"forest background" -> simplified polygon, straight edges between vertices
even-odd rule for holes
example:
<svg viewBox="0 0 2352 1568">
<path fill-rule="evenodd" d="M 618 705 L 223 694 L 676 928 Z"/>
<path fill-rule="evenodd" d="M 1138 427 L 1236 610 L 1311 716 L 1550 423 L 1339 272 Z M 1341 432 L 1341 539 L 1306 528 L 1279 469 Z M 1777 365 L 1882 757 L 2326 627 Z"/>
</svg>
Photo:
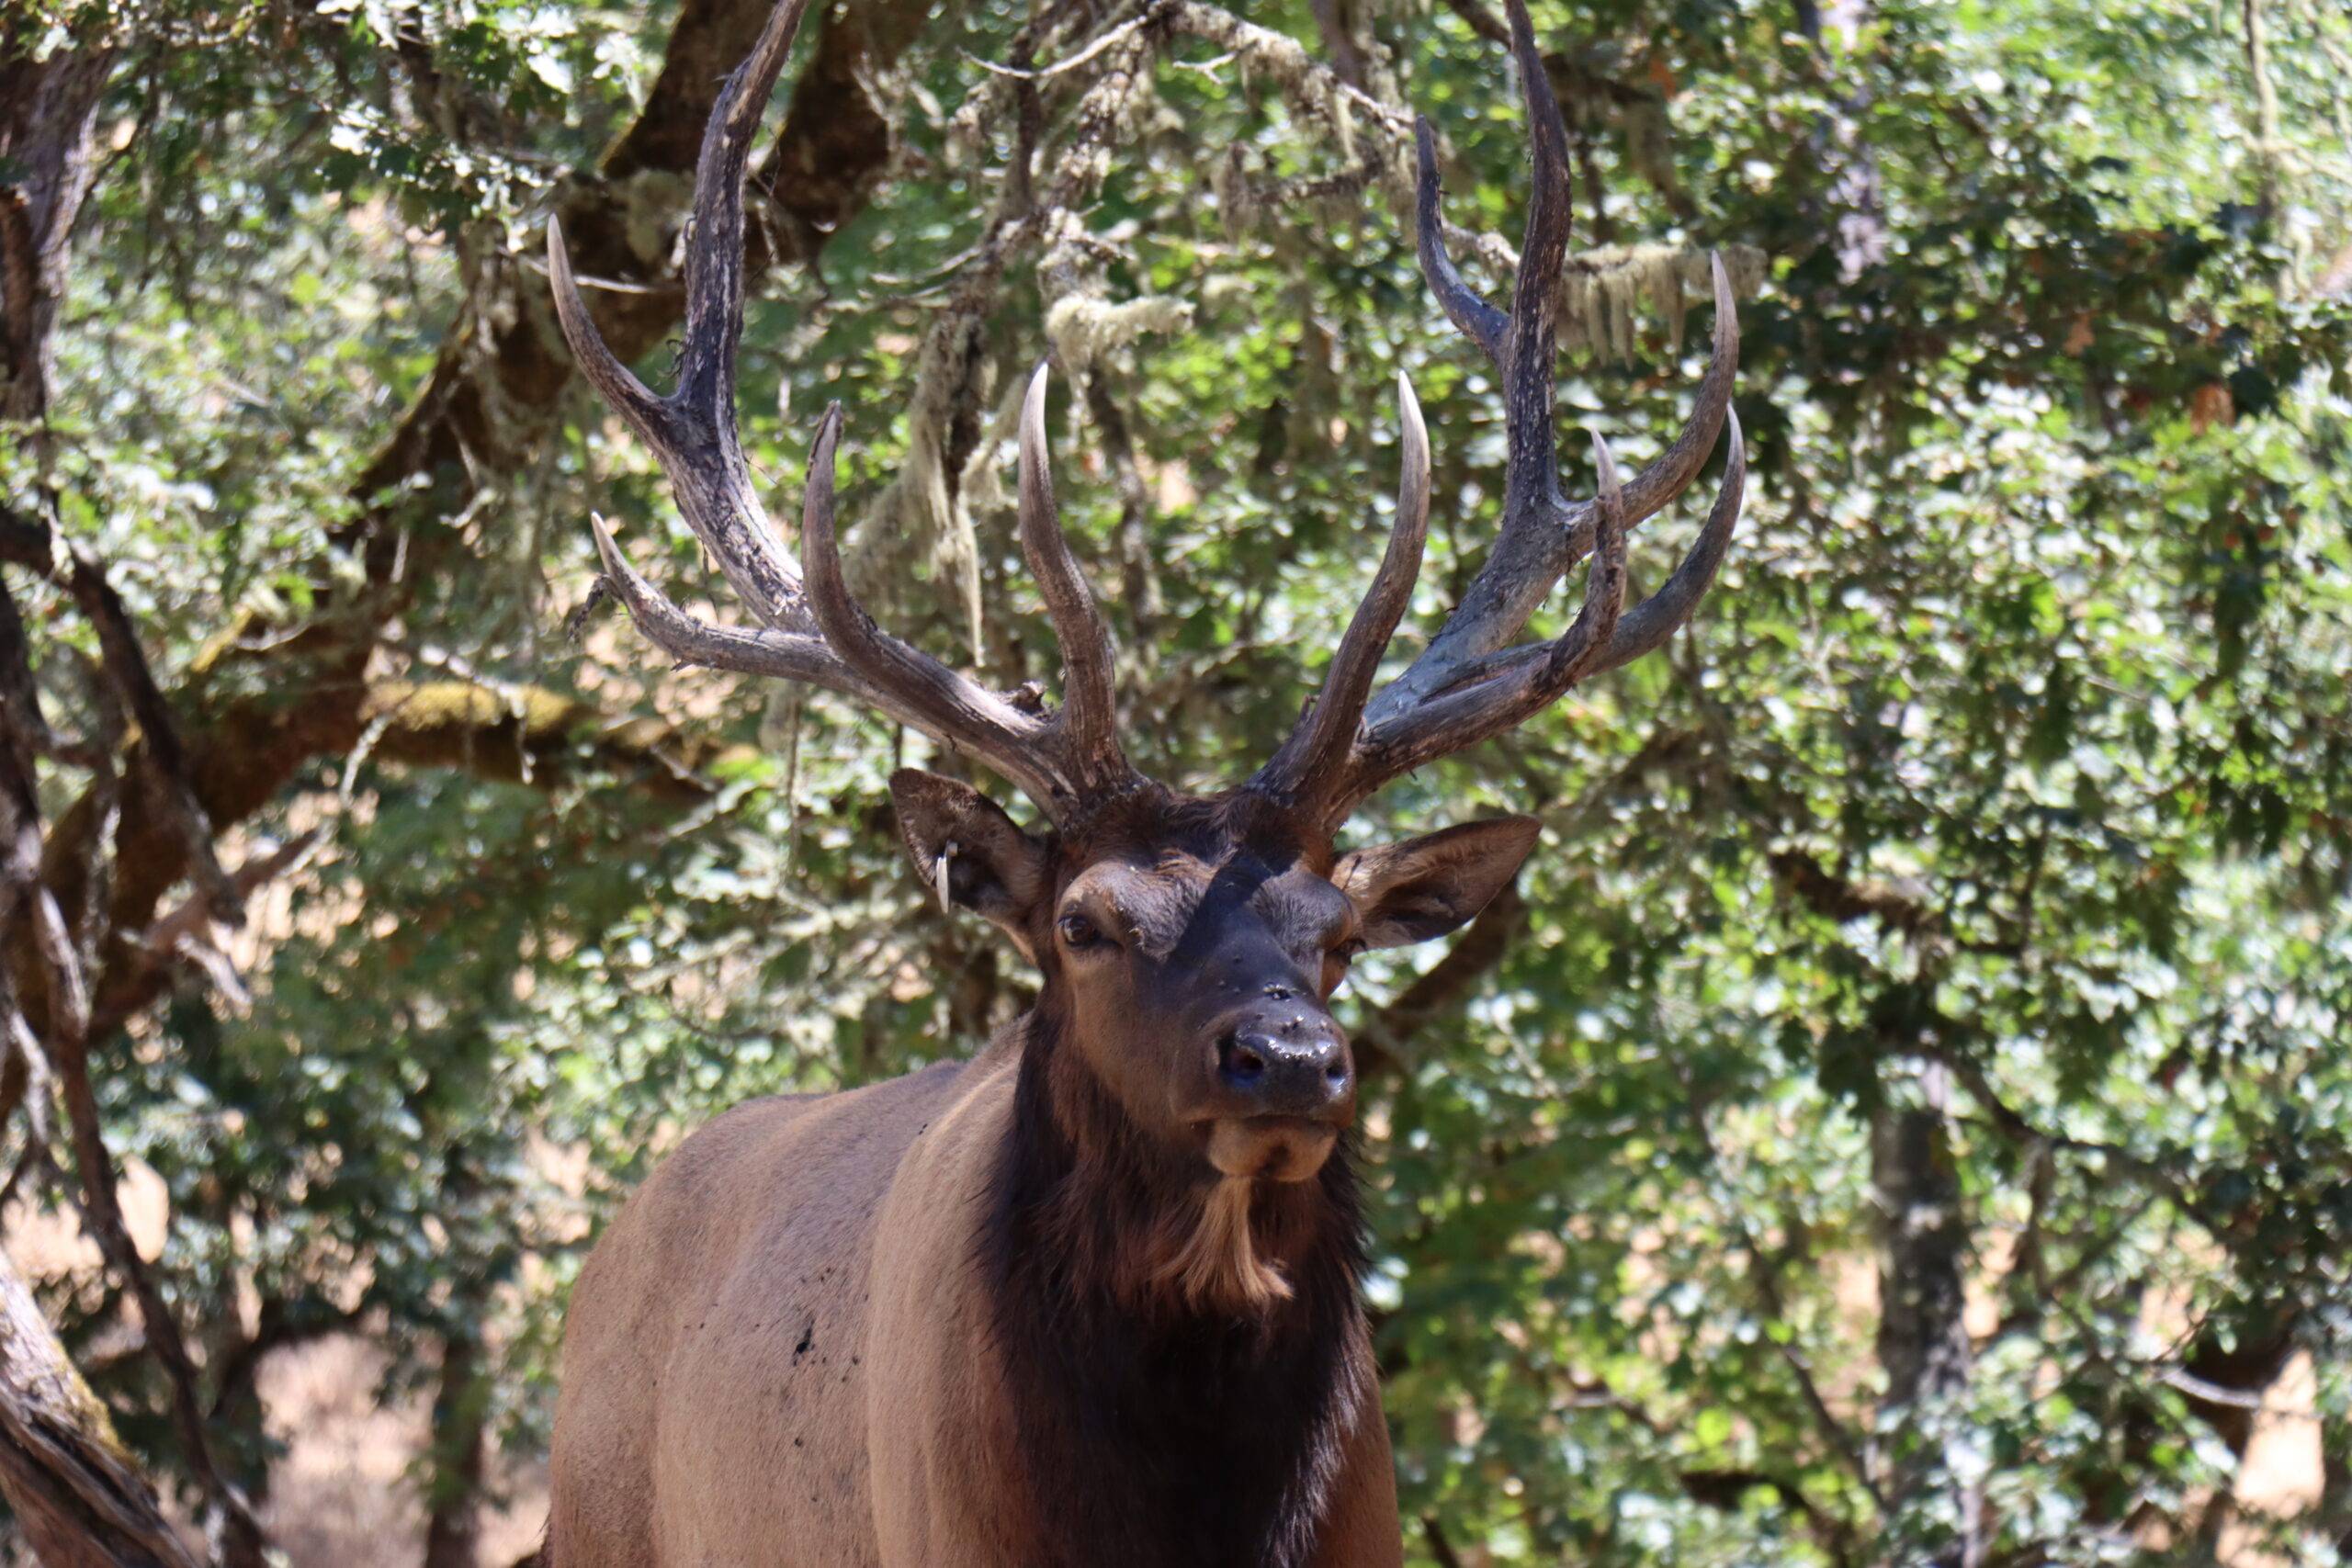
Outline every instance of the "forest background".
<svg viewBox="0 0 2352 1568">
<path fill-rule="evenodd" d="M 1561 405 L 1637 464 L 1671 438 L 1704 357 L 1710 249 L 1736 281 L 1751 501 L 1718 586 L 1686 634 L 1517 732 L 1387 790 L 1358 838 L 1526 809 L 1546 830 L 1521 879 L 1446 952 L 1362 964 L 1348 991 L 1365 1064 L 1372 1306 L 1416 1564 L 2345 1563 L 2352 1541 L 2352 13 L 2321 0 L 1541 0 L 1533 16 L 1578 168 Z M 658 382 L 679 323 L 680 223 L 701 124 L 766 0 L 10 1 L 0 17 L 0 817 L 5 829 L 0 1476 L 26 1549 L 56 1507 L 189 1562 L 507 1564 L 536 1541 L 562 1301 L 598 1224 L 683 1132 L 748 1095 L 858 1083 L 972 1048 L 1033 982 L 985 930 L 935 913 L 893 843 L 882 779 L 929 748 L 830 699 L 666 666 L 593 590 L 592 511 L 639 567 L 720 619 L 736 615 L 638 446 L 580 382 L 551 319 L 543 235 L 559 214 L 607 338 Z M 1491 0 L 1038 0 L 1034 6 L 846 0 L 808 27 L 755 159 L 742 422 L 774 513 L 793 515 L 817 409 L 841 398 L 855 586 L 893 627 L 1005 686 L 1055 669 L 1010 519 L 1011 400 L 1050 353 L 1063 509 L 1120 635 L 1132 750 L 1170 781 L 1229 780 L 1272 749 L 1370 572 L 1395 481 L 1394 373 L 1414 377 L 1437 451 L 1430 563 L 1397 654 L 1433 628 L 1492 536 L 1502 459 L 1499 397 L 1420 285 L 1409 243 L 1411 112 L 1430 117 L 1474 281 L 1508 279 L 1524 191 L 1524 127 Z M 1689 508 L 1635 536 L 1636 592 L 1692 533 Z"/>
</svg>

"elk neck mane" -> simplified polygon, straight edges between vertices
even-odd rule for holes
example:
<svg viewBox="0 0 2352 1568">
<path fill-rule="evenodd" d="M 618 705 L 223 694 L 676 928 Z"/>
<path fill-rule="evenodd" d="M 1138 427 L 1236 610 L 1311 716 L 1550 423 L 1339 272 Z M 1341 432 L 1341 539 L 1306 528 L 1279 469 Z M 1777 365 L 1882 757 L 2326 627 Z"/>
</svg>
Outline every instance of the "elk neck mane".
<svg viewBox="0 0 2352 1568">
<path fill-rule="evenodd" d="M 1067 1568 L 1116 1562 L 1126 1568 L 1233 1563 L 1290 1568 L 1305 1561 L 1340 1461 L 1340 1436 L 1374 1393 L 1356 1362 L 1365 1330 L 1356 1292 L 1363 1249 L 1351 1146 L 1346 1145 L 1307 1182 L 1244 1184 L 1227 1194 L 1224 1179 L 1132 1126 L 1067 1042 L 1049 990 L 1025 1028 L 1010 1130 L 986 1204 L 980 1263 L 1021 1454 L 1012 1470 L 1032 1490 L 1024 1509 L 1040 1535 L 1036 1562 Z M 1277 1271 L 1279 1290 L 1249 1289 L 1250 1266 Z M 1239 1212 L 1219 1212 L 1238 1193 Z"/>
</svg>

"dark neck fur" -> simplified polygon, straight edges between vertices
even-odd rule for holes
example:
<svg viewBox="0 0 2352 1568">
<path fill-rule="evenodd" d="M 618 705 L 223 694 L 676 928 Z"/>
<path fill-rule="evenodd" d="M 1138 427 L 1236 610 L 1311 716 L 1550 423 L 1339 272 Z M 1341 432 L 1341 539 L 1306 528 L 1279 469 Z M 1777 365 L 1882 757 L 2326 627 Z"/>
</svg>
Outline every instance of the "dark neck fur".
<svg viewBox="0 0 2352 1568">
<path fill-rule="evenodd" d="M 1215 1177 L 1201 1161 L 1130 1127 L 1040 1008 L 1023 1052 L 1012 1124 L 996 1179 L 982 1264 L 994 1293 L 994 1323 L 1021 1454 L 1017 1465 L 1038 1540 L 1024 1561 L 1035 1568 L 1296 1568 L 1310 1557 L 1355 1402 L 1375 1396 L 1352 1354 L 1363 1334 L 1357 1291 L 1361 1243 L 1350 1139 L 1313 1181 L 1261 1185 L 1252 1208 L 1253 1231 L 1292 1284 L 1292 1299 L 1241 1314 L 1186 1306 L 1146 1284 L 1152 1248 L 1197 1213 Z"/>
</svg>

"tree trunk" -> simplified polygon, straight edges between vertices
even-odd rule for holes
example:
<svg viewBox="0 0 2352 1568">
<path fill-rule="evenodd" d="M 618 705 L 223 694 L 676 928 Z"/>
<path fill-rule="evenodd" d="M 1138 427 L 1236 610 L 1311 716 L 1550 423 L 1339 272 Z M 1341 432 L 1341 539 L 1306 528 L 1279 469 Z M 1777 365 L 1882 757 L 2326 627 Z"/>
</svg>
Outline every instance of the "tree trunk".
<svg viewBox="0 0 2352 1568">
<path fill-rule="evenodd" d="M 43 1568 L 198 1568 L 198 1559 L 186 1549 L 163 1517 L 154 1490 L 119 1441 L 105 1408 L 83 1382 L 11 1261 L 0 1251 L 0 1491 Z"/>
<path fill-rule="evenodd" d="M 37 60 L 31 53 L 39 30 L 38 22 L 0 23 L 0 421 L 40 421 L 48 412 L 51 381 L 51 332 L 65 287 L 68 245 L 75 220 L 96 173 L 93 134 L 97 107 L 114 56 L 110 47 L 68 50 Z"/>
<path fill-rule="evenodd" d="M 1871 151 L 1862 141 L 1861 123 L 1871 99 L 1866 90 L 1856 86 L 1847 91 L 1815 130 L 1815 151 L 1831 177 L 1829 198 L 1841 279 L 1851 282 L 1885 258 L 1889 241 L 1883 211 L 1883 181 Z M 1796 0 L 1795 13 L 1800 31 L 1818 48 L 1833 37 L 1843 50 L 1852 49 L 1874 17 L 1871 0 Z"/>
<path fill-rule="evenodd" d="M 2326 1416 L 2321 1418 L 2323 1484 L 2315 1521 L 2323 1535 L 2346 1562 L 2352 1562 L 2352 1419 Z"/>
<path fill-rule="evenodd" d="M 423 1568 L 477 1568 L 481 1529 L 481 1505 L 487 1454 L 486 1435 L 489 1385 L 483 1375 L 483 1348 L 478 1332 L 470 1326 L 447 1337 L 432 1414 L 430 1509 Z"/>
<path fill-rule="evenodd" d="M 1973 1350 L 1964 1320 L 1964 1270 L 1968 1236 L 1949 1131 L 1947 1074 L 1932 1066 L 1920 1074 L 1921 1104 L 1883 1103 L 1872 1115 L 1872 1180 L 1881 1224 L 1881 1315 L 1876 1349 L 1887 1381 L 1880 1427 L 1890 1461 L 1879 1466 L 1905 1546 L 1924 1545 L 1935 1568 L 1975 1568 L 1982 1553 L 1981 1500 L 1972 1481 L 1953 1465 L 1957 1424 L 1964 1419 Z"/>
</svg>

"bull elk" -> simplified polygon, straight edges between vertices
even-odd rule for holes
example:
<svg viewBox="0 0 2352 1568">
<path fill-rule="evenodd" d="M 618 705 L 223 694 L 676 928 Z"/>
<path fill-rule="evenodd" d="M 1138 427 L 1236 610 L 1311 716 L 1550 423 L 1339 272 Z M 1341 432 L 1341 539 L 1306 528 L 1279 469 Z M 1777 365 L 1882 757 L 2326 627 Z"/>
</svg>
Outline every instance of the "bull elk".
<svg viewBox="0 0 2352 1568">
<path fill-rule="evenodd" d="M 1720 262 L 1711 360 L 1686 427 L 1658 459 L 1624 483 L 1597 436 L 1598 496 L 1569 502 L 1555 458 L 1555 325 L 1571 201 L 1565 130 L 1520 0 L 1509 17 L 1533 149 L 1533 193 L 1510 311 L 1481 299 L 1447 258 L 1431 132 L 1418 126 L 1418 247 L 1423 272 L 1448 316 L 1497 367 L 1507 402 L 1507 483 L 1498 540 L 1460 604 L 1411 665 L 1374 695 L 1384 650 L 1408 606 L 1429 519 L 1430 446 L 1409 384 L 1398 379 L 1403 479 L 1385 557 L 1293 733 L 1249 779 L 1216 795 L 1190 795 L 1138 774 L 1118 739 L 1113 640 L 1057 522 L 1046 442 L 1046 371 L 1030 382 L 1019 426 L 1019 535 L 1066 661 L 1058 709 L 999 694 L 879 629 L 843 585 L 832 492 L 840 405 L 817 429 L 796 563 L 763 516 L 735 424 L 746 154 L 808 0 L 785 0 L 719 97 L 699 153 L 677 390 L 652 394 L 598 338 L 553 225 L 548 258 L 561 329 L 589 380 L 659 458 L 685 520 L 761 623 L 733 629 L 691 617 L 639 576 L 597 525 L 603 570 L 645 637 L 679 660 L 828 688 L 972 756 L 1027 795 L 1049 825 L 1032 832 L 968 784 L 907 769 L 889 784 L 904 846 L 926 884 L 999 927 L 1041 973 L 1037 1004 L 970 1058 L 843 1093 L 755 1100 L 702 1128 L 656 1171 L 596 1246 L 571 1300 L 553 1449 L 551 1568 L 687 1565 L 1373 1568 L 1403 1561 L 1389 1448 L 1358 1284 L 1361 1241 L 1351 1133 L 1358 1089 L 1349 1043 L 1328 1008 L 1355 953 L 1440 937 L 1469 919 L 1514 874 L 1538 836 L 1532 818 L 1487 820 L 1344 853 L 1333 840 L 1353 807 L 1396 775 L 1521 724 L 1581 681 L 1657 649 L 1690 615 L 1723 558 L 1743 496 L 1745 454 L 1730 407 L 1737 325 Z M 1695 545 L 1657 592 L 1627 610 L 1626 534 L 1690 485 L 1728 424 L 1724 478 Z M 1556 639 L 1512 643 L 1552 585 L 1589 555 L 1581 608 Z"/>
</svg>

